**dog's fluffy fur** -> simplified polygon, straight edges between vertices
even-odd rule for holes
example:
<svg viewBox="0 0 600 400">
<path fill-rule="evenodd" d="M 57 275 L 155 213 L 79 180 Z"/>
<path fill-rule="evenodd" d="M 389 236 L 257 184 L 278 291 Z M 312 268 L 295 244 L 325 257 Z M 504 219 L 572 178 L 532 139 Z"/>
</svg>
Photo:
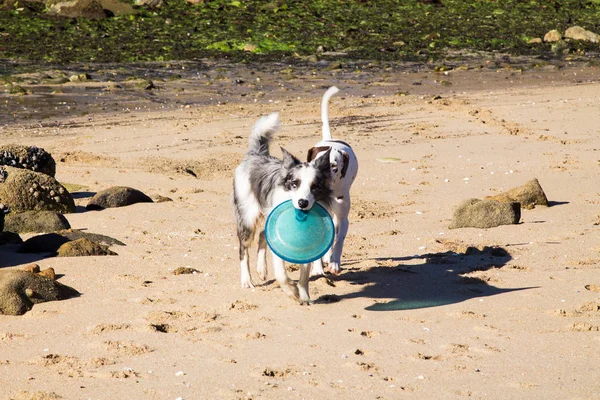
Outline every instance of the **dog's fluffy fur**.
<svg viewBox="0 0 600 400">
<path fill-rule="evenodd" d="M 258 276 L 263 280 L 267 278 L 266 255 L 266 243 L 263 224 L 264 218 L 277 205 L 287 200 L 291 199 L 295 208 L 309 210 L 316 201 L 326 206 L 332 197 L 332 178 L 330 172 L 329 157 L 325 157 L 308 162 L 302 162 L 282 147 L 283 161 L 269 154 L 269 145 L 273 135 L 279 128 L 278 112 L 258 119 L 250 136 L 248 149 L 244 158 L 235 171 L 234 180 L 233 200 L 239 243 L 239 252 L 241 271 L 241 284 L 245 289 L 254 287 L 250 274 L 249 263 L 249 248 L 257 231 L 259 232 L 257 263 Z M 294 284 L 287 276 L 283 260 L 273 254 L 273 270 L 276 279 L 284 291 L 302 304 L 310 302 L 308 288 L 310 265 L 302 265 L 298 284 Z"/>
<path fill-rule="evenodd" d="M 309 150 L 307 159 L 308 163 L 322 158 L 329 159 L 331 175 L 333 180 L 333 188 L 328 206 L 333 218 L 336 231 L 334 243 L 331 249 L 322 260 L 318 260 L 313 263 L 312 275 L 323 275 L 323 262 L 328 263 L 330 271 L 335 274 L 339 273 L 344 242 L 347 234 L 349 224 L 348 215 L 351 207 L 350 188 L 358 173 L 358 163 L 357 158 L 350 145 L 340 140 L 332 139 L 329 123 L 328 108 L 329 99 L 340 90 L 334 86 L 329 88 L 323 96 L 321 108 L 322 120 L 322 140 Z"/>
</svg>

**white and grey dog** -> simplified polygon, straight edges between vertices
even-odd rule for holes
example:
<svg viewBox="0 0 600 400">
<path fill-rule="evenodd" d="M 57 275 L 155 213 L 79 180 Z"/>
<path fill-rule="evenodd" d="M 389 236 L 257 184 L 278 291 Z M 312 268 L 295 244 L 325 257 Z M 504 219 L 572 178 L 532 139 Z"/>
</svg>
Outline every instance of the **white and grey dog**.
<svg viewBox="0 0 600 400">
<path fill-rule="evenodd" d="M 245 289 L 254 287 L 250 274 L 249 263 L 249 248 L 257 231 L 259 232 L 257 261 L 257 270 L 259 277 L 263 280 L 267 278 L 266 250 L 267 246 L 264 231 L 264 218 L 280 203 L 291 199 L 295 208 L 309 210 L 317 201 L 327 207 L 332 197 L 332 177 L 330 172 L 329 157 L 323 157 L 307 162 L 302 162 L 282 147 L 283 161 L 269 154 L 269 145 L 272 137 L 279 127 L 278 113 L 273 113 L 258 119 L 249 138 L 249 146 L 244 158 L 235 171 L 233 196 L 234 210 L 237 226 L 241 272 L 241 284 Z M 282 258 L 273 254 L 273 269 L 275 278 L 285 293 L 303 304 L 310 302 L 308 287 L 310 272 L 310 264 L 301 266 L 299 282 L 295 284 L 288 278 Z"/>
<path fill-rule="evenodd" d="M 308 163 L 322 158 L 329 159 L 331 175 L 333 180 L 333 190 L 327 207 L 332 214 L 336 232 L 333 246 L 323 259 L 315 261 L 312 268 L 312 275 L 324 275 L 323 262 L 328 263 L 330 271 L 335 274 L 339 273 L 343 248 L 349 225 L 348 217 L 351 205 L 350 189 L 358 173 L 358 163 L 357 158 L 350 145 L 343 141 L 332 139 L 329 123 L 328 108 L 329 99 L 340 90 L 334 86 L 328 89 L 323 96 L 321 108 L 322 120 L 322 140 L 309 150 L 307 158 Z"/>
</svg>

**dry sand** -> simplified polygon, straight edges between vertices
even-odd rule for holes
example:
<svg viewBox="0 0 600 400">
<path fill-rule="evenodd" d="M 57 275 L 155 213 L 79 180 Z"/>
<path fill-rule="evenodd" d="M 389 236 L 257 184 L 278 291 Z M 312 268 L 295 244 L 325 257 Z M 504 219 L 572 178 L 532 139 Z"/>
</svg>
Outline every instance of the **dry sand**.
<svg viewBox="0 0 600 400">
<path fill-rule="evenodd" d="M 289 89 L 244 96 L 228 102 L 137 111 L 112 109 L 82 117 L 65 113 L 56 123 L 14 123 L 0 128 L 0 142 L 42 146 L 57 159 L 57 178 L 63 183 L 82 185 L 74 192 L 79 212 L 66 216 L 74 228 L 111 236 L 127 244 L 112 247 L 118 257 L 52 258 L 14 253 L 13 245 L 0 246 L 0 267 L 13 268 L 30 261 L 55 269 L 61 282 L 81 291 L 81 297 L 36 305 L 23 316 L 0 316 L 0 398 L 29 399 L 410 399 L 594 399 L 600 394 L 600 181 L 600 84 L 596 82 L 597 68 L 573 68 L 527 72 L 453 71 L 447 75 L 425 72 L 369 78 L 369 85 L 332 73 L 320 81 L 285 78 Z M 320 135 L 319 101 L 324 89 L 334 83 L 343 91 L 332 100 L 330 111 L 333 136 L 351 142 L 359 158 L 360 172 L 352 189 L 353 207 L 341 274 L 311 280 L 312 306 L 299 306 L 284 295 L 271 278 L 253 290 L 240 288 L 239 265 L 230 200 L 232 172 L 244 152 L 252 123 L 262 114 L 280 110 L 283 126 L 272 152 L 280 156 L 279 144 L 302 158 Z M 552 205 L 523 211 L 520 224 L 488 229 L 448 229 L 453 207 L 468 197 L 482 198 L 517 186 L 537 177 Z M 84 207 L 92 193 L 116 185 L 132 186 L 152 196 L 168 196 L 174 201 L 87 212 Z M 186 97 L 218 95 L 213 86 L 187 90 Z M 467 247 L 498 246 L 509 254 L 471 251 Z M 184 265 L 200 271 L 190 275 L 171 274 Z M 408 95 L 394 94 L 403 85 Z"/>
</svg>

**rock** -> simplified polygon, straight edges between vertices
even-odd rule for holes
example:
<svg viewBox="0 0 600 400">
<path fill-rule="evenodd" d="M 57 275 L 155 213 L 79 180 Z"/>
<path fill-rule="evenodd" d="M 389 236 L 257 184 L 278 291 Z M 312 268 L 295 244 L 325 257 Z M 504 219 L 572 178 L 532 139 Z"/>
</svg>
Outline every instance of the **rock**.
<svg viewBox="0 0 600 400">
<path fill-rule="evenodd" d="M 29 232 L 42 233 L 53 232 L 66 229 L 70 229 L 70 225 L 67 219 L 60 213 L 52 211 L 26 211 L 26 212 L 15 214 L 13 213 L 6 216 L 5 223 L 5 230 L 17 233 L 25 233 Z"/>
<path fill-rule="evenodd" d="M 164 4 L 164 0 L 135 0 L 135 5 L 148 8 L 151 9 L 157 9 L 161 8 Z"/>
<path fill-rule="evenodd" d="M 579 26 L 575 26 L 568 28 L 565 32 L 565 37 L 573 40 L 577 40 L 595 43 L 598 43 L 600 40 L 600 35 L 590 31 L 586 30 Z"/>
<path fill-rule="evenodd" d="M 88 210 L 98 210 L 106 208 L 112 208 L 125 206 L 141 202 L 153 202 L 153 200 L 145 194 L 138 190 L 129 187 L 115 186 L 99 192 L 91 198 L 86 207 Z"/>
<path fill-rule="evenodd" d="M 555 42 L 562 40 L 562 34 L 557 30 L 552 30 L 548 32 L 547 32 L 544 37 L 543 40 L 545 42 L 550 42 L 548 43 Z"/>
<path fill-rule="evenodd" d="M 87 232 L 79 230 L 73 230 L 69 229 L 67 230 L 57 231 L 57 233 L 71 240 L 76 240 L 82 238 L 86 238 L 94 242 L 108 246 L 117 245 L 124 246 L 126 245 L 122 242 L 109 236 Z"/>
<path fill-rule="evenodd" d="M 190 274 L 199 273 L 199 271 L 193 268 L 189 267 L 178 267 L 171 273 L 174 275 Z"/>
<path fill-rule="evenodd" d="M 43 173 L 53 177 L 55 176 L 56 164 L 52 156 L 42 148 L 34 146 L 12 145 L 0 146 L 0 165 L 11 166 L 11 167 L 27 169 L 37 172 Z"/>
<path fill-rule="evenodd" d="M 524 209 L 533 209 L 537 205 L 544 206 L 548 206 L 548 201 L 546 195 L 541 187 L 538 180 L 534 178 L 523 185 L 512 189 L 506 192 L 492 196 L 487 196 L 485 200 L 494 200 L 507 203 L 514 202 L 519 202 Z"/>
<path fill-rule="evenodd" d="M 527 41 L 528 44 L 540 44 L 542 43 L 542 39 L 540 38 L 532 38 Z"/>
<path fill-rule="evenodd" d="M 0 231 L 1 233 L 4 229 L 5 221 L 5 213 L 6 215 L 9 211 L 9 210 L 8 206 L 4 205 L 5 204 L 0 203 Z"/>
<path fill-rule="evenodd" d="M 4 166 L 0 168 L 0 202 L 10 207 L 11 211 L 16 213 L 28 211 L 57 211 L 63 213 L 71 213 L 76 211 L 74 200 L 69 192 L 52 177 L 48 175 L 24 169 Z"/>
<path fill-rule="evenodd" d="M 19 247 L 18 252 L 23 253 L 56 253 L 59 248 L 64 244 L 70 241 L 70 239 L 63 235 L 56 233 L 49 233 L 47 234 L 39 235 L 32 237 L 28 239 Z"/>
<path fill-rule="evenodd" d="M 125 245 L 125 244 L 115 239 L 108 236 L 69 229 L 41 235 L 34 236 L 26 240 L 20 247 L 18 251 L 22 253 L 49 253 L 56 254 L 61 246 L 66 243 L 84 238 L 102 246 L 107 247 L 114 245 Z"/>
<path fill-rule="evenodd" d="M 9 244 L 19 244 L 23 243 L 23 242 L 19 235 L 13 232 L 0 232 L 0 245 Z"/>
<path fill-rule="evenodd" d="M 131 4 L 126 3 L 118 0 L 99 0 L 101 5 L 104 10 L 115 16 L 120 16 L 129 15 L 137 13 Z"/>
<path fill-rule="evenodd" d="M 48 14 L 61 17 L 74 18 L 102 19 L 107 17 L 107 14 L 104 10 L 100 2 L 96 0 L 78 0 L 64 1 L 59 0 L 55 1 L 48 1 L 46 4 Z"/>
<path fill-rule="evenodd" d="M 0 314 L 9 315 L 21 315 L 30 310 L 34 304 L 50 301 L 61 300 L 78 296 L 79 292 L 73 288 L 62 284 L 53 279 L 54 271 L 47 270 L 37 273 L 31 271 L 36 271 L 35 267 L 27 271 L 17 269 L 7 270 L 0 270 Z"/>
<path fill-rule="evenodd" d="M 465 201 L 456 207 L 453 214 L 453 219 L 448 229 L 464 228 L 466 227 L 483 228 L 481 229 L 496 227 L 502 225 L 517 224 L 520 219 L 520 204 L 515 202 L 509 203 L 505 203 L 494 200 L 482 200 L 473 198 Z"/>
<path fill-rule="evenodd" d="M 76 240 L 70 241 L 60 246 L 57 251 L 57 257 L 68 257 L 91 256 L 96 256 L 117 255 L 117 253 L 110 251 L 108 247 L 94 242 L 86 238 L 81 238 Z"/>
<path fill-rule="evenodd" d="M 72 75 L 69 77 L 69 81 L 73 83 L 84 82 L 91 80 L 91 76 L 89 74 L 83 73 L 81 74 L 76 74 Z"/>
</svg>

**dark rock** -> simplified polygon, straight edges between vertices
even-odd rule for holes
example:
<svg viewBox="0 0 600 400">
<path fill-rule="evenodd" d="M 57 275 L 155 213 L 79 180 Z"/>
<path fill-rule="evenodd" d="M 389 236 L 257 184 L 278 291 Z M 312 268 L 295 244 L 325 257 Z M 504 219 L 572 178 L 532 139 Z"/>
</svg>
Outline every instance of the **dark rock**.
<svg viewBox="0 0 600 400">
<path fill-rule="evenodd" d="M 0 202 L 9 206 L 12 212 L 18 213 L 28 211 L 57 211 L 63 213 L 71 213 L 76 211 L 74 200 L 68 191 L 52 177 L 48 175 L 24 169 L 5 166 L 0 167 L 0 175 L 4 178 L 0 180 Z"/>
<path fill-rule="evenodd" d="M 47 234 L 39 235 L 32 237 L 28 239 L 19 247 L 18 252 L 23 253 L 56 253 L 59 248 L 64 244 L 71 240 L 67 237 L 57 233 L 49 233 Z"/>
<path fill-rule="evenodd" d="M 537 205 L 548 206 L 548 200 L 543 190 L 540 185 L 538 180 L 535 178 L 521 186 L 512 189 L 506 192 L 493 196 L 487 196 L 485 200 L 494 200 L 507 203 L 514 202 L 519 202 L 524 209 L 532 209 Z"/>
<path fill-rule="evenodd" d="M 94 242 L 108 246 L 118 245 L 123 246 L 126 245 L 122 242 L 109 236 L 87 232 L 80 230 L 75 229 L 75 230 L 68 229 L 68 230 L 57 231 L 56 233 L 68 238 L 70 240 L 76 240 L 82 238 L 86 238 Z"/>
<path fill-rule="evenodd" d="M 490 228 L 502 225 L 517 224 L 520 219 L 520 204 L 515 202 L 509 203 L 505 203 L 493 200 L 468 199 L 456 207 L 453 214 L 453 220 L 449 227 L 451 229 L 470 227 L 479 228 Z"/>
<path fill-rule="evenodd" d="M 50 301 L 61 300 L 73 297 L 78 296 L 79 292 L 73 288 L 62 284 L 54 280 L 51 276 L 55 276 L 54 271 L 50 271 L 46 270 L 39 273 L 15 269 L 10 270 L 0 270 L 0 314 L 11 315 L 21 315 L 30 310 L 34 304 Z"/>
<path fill-rule="evenodd" d="M 21 168 L 43 173 L 53 177 L 55 176 L 56 168 L 56 163 L 52 156 L 42 148 L 34 146 L 10 145 L 0 146 L 0 165 L 4 165 L 17 168 Z"/>
<path fill-rule="evenodd" d="M 69 257 L 92 256 L 96 256 L 117 255 L 117 253 L 110 251 L 107 246 L 96 243 L 86 238 L 80 238 L 63 244 L 57 251 L 57 257 Z"/>
<path fill-rule="evenodd" d="M 92 210 L 98 210 L 106 208 L 112 208 L 126 206 L 141 202 L 154 202 L 151 198 L 139 190 L 128 187 L 116 186 L 99 192 L 90 199 L 86 208 Z"/>
<path fill-rule="evenodd" d="M 29 232 L 42 233 L 53 232 L 61 230 L 69 229 L 70 225 L 67 219 L 60 213 L 52 211 L 26 211 L 26 212 L 15 214 L 13 213 L 6 216 L 5 223 L 5 230 L 18 233 L 25 233 Z"/>
<path fill-rule="evenodd" d="M 4 229 L 5 221 L 5 215 L 8 211 L 8 209 L 4 204 L 0 203 L 0 231 L 1 233 Z"/>
<path fill-rule="evenodd" d="M 81 230 L 62 230 L 56 232 L 34 236 L 26 240 L 20 247 L 18 251 L 22 253 L 49 253 L 56 254 L 61 246 L 71 241 L 75 241 L 84 238 L 99 245 L 99 246 L 108 247 L 114 245 L 126 245 L 116 239 L 115 239 L 108 236 L 80 231 Z"/>
<path fill-rule="evenodd" d="M 19 244 L 23 243 L 21 237 L 17 234 L 13 232 L 0 232 L 0 245 L 9 244 Z"/>
</svg>

